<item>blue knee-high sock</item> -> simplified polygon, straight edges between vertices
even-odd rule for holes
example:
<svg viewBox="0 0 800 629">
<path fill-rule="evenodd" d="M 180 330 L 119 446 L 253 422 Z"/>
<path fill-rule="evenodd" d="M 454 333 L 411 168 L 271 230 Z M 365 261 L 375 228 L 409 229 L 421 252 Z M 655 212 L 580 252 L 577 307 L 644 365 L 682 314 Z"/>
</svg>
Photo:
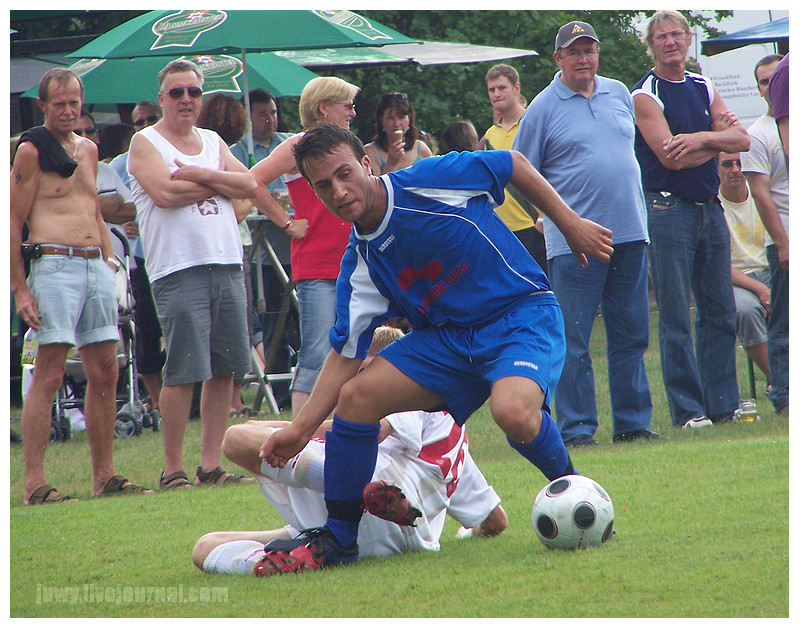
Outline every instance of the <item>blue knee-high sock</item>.
<svg viewBox="0 0 800 629">
<path fill-rule="evenodd" d="M 577 473 L 573 468 L 571 460 L 555 422 L 546 410 L 542 409 L 542 421 L 539 433 L 535 439 L 527 444 L 521 444 L 508 438 L 509 444 L 524 457 L 537 467 L 550 481 L 562 476 Z"/>
<path fill-rule="evenodd" d="M 348 546 L 357 539 L 359 523 L 362 515 L 362 495 L 365 485 L 369 483 L 372 477 L 377 459 L 379 424 L 362 424 L 346 421 L 334 414 L 332 429 L 326 432 L 324 476 L 325 497 L 328 515 L 326 524 L 343 546 Z"/>
</svg>

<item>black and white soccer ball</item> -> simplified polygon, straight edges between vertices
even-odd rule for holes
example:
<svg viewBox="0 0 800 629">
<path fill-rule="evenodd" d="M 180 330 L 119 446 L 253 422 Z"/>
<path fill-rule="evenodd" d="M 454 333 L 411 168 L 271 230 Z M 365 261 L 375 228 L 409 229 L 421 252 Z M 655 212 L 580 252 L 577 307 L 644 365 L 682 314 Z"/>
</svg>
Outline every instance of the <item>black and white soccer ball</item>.
<svg viewBox="0 0 800 629">
<path fill-rule="evenodd" d="M 547 548 L 568 550 L 601 545 L 611 539 L 614 534 L 614 511 L 612 502 L 607 492 L 596 481 L 581 475 L 569 475 L 557 479 L 551 482 L 540 491 L 533 504 L 532 521 L 537 537 Z"/>
</svg>

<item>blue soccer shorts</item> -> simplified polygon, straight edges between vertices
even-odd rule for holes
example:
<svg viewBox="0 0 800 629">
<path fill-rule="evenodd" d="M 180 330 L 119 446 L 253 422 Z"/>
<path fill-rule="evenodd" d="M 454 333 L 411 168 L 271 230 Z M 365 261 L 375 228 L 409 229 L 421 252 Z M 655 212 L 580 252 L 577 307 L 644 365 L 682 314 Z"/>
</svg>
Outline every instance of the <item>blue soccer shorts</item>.
<svg viewBox="0 0 800 629">
<path fill-rule="evenodd" d="M 560 307 L 552 293 L 541 293 L 525 298 L 498 318 L 480 326 L 464 327 L 449 325 L 418 329 L 392 343 L 378 354 L 406 375 L 427 389 L 441 396 L 445 402 L 445 407 L 460 426 L 485 403 L 495 382 L 503 377 L 520 376 L 535 380 L 545 393 L 545 404 L 549 407 L 551 394 L 554 390 L 562 371 L 565 353 L 564 323 Z"/>
</svg>

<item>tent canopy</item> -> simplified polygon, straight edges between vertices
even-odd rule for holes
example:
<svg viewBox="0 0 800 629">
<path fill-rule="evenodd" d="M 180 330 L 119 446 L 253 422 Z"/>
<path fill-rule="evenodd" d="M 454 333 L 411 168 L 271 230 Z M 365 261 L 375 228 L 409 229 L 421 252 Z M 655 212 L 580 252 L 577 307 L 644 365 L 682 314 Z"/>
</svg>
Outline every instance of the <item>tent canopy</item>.
<svg viewBox="0 0 800 629">
<path fill-rule="evenodd" d="M 428 65 L 458 63 L 473 63 L 538 55 L 532 50 L 440 42 L 424 41 L 420 43 L 396 44 L 389 44 L 379 48 L 357 48 L 279 51 L 276 53 L 300 65 L 310 68 L 353 67 L 376 65 L 415 63 L 421 65 Z"/>
<path fill-rule="evenodd" d="M 752 44 L 763 43 L 777 43 L 788 51 L 789 33 L 789 17 L 772 21 L 701 42 L 702 55 L 710 56 Z"/>
</svg>

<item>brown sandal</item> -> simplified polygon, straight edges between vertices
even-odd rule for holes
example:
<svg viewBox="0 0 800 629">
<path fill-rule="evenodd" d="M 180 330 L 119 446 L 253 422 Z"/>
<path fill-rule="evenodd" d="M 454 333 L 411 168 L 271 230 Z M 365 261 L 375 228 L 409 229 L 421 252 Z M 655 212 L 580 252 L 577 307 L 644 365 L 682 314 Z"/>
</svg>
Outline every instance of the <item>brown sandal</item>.
<svg viewBox="0 0 800 629">
<path fill-rule="evenodd" d="M 191 488 L 193 485 L 188 479 L 186 472 L 182 470 L 180 470 L 167 476 L 162 472 L 159 483 L 159 489 L 164 490 Z"/>
<path fill-rule="evenodd" d="M 48 484 L 46 484 L 36 489 L 25 502 L 26 505 L 47 504 L 65 502 L 74 502 L 79 501 L 75 498 L 65 494 L 60 494 L 55 488 Z"/>
<path fill-rule="evenodd" d="M 153 494 L 153 491 L 130 482 L 124 477 L 120 475 L 116 475 L 107 481 L 100 493 L 93 495 L 96 497 L 103 497 L 111 495 L 124 495 L 147 494 Z"/>
<path fill-rule="evenodd" d="M 199 465 L 196 471 L 197 484 L 208 484 L 212 485 L 223 484 L 236 484 L 254 482 L 255 478 L 236 474 L 232 474 L 225 472 L 220 466 L 212 470 L 207 472 Z"/>
</svg>

